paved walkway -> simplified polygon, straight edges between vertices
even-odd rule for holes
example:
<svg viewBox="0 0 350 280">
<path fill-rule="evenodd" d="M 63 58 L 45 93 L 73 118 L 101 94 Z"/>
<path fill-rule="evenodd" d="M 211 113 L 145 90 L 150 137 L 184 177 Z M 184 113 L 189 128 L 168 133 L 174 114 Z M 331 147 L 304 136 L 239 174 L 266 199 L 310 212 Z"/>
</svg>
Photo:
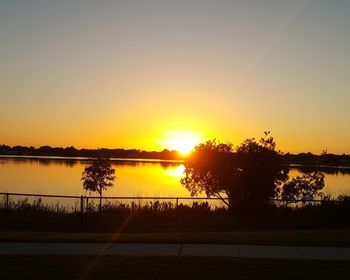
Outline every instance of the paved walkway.
<svg viewBox="0 0 350 280">
<path fill-rule="evenodd" d="M 104 255 L 127 256 L 220 256 L 250 258 L 267 258 L 290 259 L 308 259 L 331 260 L 350 260 L 350 248 L 324 247 L 302 247 L 280 246 L 265 246 L 243 245 L 215 244 L 161 244 L 139 243 L 115 243 L 111 244 L 103 243 L 10 243 L 0 243 L 0 255 Z"/>
</svg>

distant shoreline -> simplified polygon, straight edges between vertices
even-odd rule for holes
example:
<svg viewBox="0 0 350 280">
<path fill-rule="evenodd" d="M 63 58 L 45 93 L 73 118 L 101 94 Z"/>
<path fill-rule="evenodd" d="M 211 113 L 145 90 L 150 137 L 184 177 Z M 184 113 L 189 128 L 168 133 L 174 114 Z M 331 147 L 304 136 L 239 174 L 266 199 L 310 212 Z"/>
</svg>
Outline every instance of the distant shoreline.
<svg viewBox="0 0 350 280">
<path fill-rule="evenodd" d="M 58 147 L 42 146 L 38 148 L 22 146 L 15 146 L 11 147 L 6 145 L 0 145 L 0 156 L 3 157 L 22 158 L 64 160 L 68 161 L 72 160 L 79 161 L 77 160 L 84 161 L 98 157 L 109 158 L 115 162 L 119 161 L 120 162 L 152 162 L 175 163 L 181 163 L 185 161 L 186 157 L 175 150 L 151 151 L 147 151 L 135 149 L 111 149 L 107 148 L 91 149 L 77 149 L 73 146 L 64 148 Z M 313 154 L 309 152 L 305 153 L 293 154 L 289 153 L 279 154 L 285 165 L 299 165 L 305 167 L 319 167 L 323 168 L 328 167 L 332 168 L 341 167 L 345 167 L 350 168 L 350 155 L 346 154 L 338 155 L 329 153 L 323 150 L 322 154 Z"/>
<path fill-rule="evenodd" d="M 20 155 L 0 155 L 0 159 L 18 159 L 41 160 L 45 160 L 72 161 L 76 162 L 78 161 L 82 162 L 94 160 L 94 157 L 82 157 L 48 156 L 42 156 Z M 180 164 L 184 163 L 184 160 L 155 159 L 141 158 L 110 158 L 110 162 L 133 162 L 138 163 L 136 162 L 145 163 L 161 163 Z M 316 168 L 323 169 L 346 170 L 350 170 L 350 166 L 344 165 L 330 165 L 320 164 L 298 163 L 294 163 L 286 162 L 286 166 L 293 168 Z"/>
<path fill-rule="evenodd" d="M 89 161 L 94 159 L 94 157 L 76 157 L 54 156 L 37 156 L 15 155 L 0 155 L 0 158 L 5 159 L 30 159 L 51 160 L 57 160 L 78 161 Z M 139 162 L 158 163 L 181 163 L 185 162 L 182 160 L 178 160 L 158 159 L 136 158 L 135 158 L 110 158 L 110 161 L 121 162 L 121 161 L 126 162 Z"/>
</svg>

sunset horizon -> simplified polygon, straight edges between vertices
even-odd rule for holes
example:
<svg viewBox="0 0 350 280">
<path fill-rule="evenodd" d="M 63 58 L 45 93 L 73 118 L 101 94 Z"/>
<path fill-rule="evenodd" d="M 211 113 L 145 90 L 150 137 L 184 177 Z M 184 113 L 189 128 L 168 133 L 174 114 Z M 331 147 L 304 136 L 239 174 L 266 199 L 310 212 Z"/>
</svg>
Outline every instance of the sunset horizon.
<svg viewBox="0 0 350 280">
<path fill-rule="evenodd" d="M 212 141 L 214 140 L 220 143 L 228 144 L 232 144 L 234 149 L 238 147 L 242 143 L 233 143 L 229 141 L 220 141 L 220 139 L 214 138 L 199 138 L 202 140 L 198 141 L 195 139 L 186 139 L 186 140 L 181 137 L 177 138 L 173 138 L 157 139 L 154 141 L 157 143 L 171 143 L 168 145 L 155 145 L 154 148 L 144 148 L 129 146 L 131 147 L 122 147 L 114 145 L 106 146 L 83 146 L 68 145 L 64 146 L 47 144 L 33 145 L 19 144 L 9 145 L 6 143 L 0 143 L 0 146 L 18 147 L 33 147 L 38 150 L 41 147 L 46 147 L 67 149 L 72 147 L 78 150 L 92 150 L 107 149 L 111 150 L 115 149 L 130 150 L 136 150 L 148 152 L 161 152 L 167 150 L 167 151 L 178 152 L 180 156 L 186 157 L 197 145 L 205 143 L 208 141 Z M 309 153 L 313 154 L 318 155 L 325 153 L 337 155 L 349 155 L 350 153 L 341 152 L 337 153 L 329 150 L 325 148 L 318 150 L 311 151 L 307 150 L 295 150 L 293 151 L 280 149 L 278 144 L 277 147 L 281 153 L 286 154 L 302 154 Z M 245 140 L 255 138 L 253 139 L 258 139 L 262 136 L 258 137 L 251 137 L 243 139 L 242 142 Z"/>
<path fill-rule="evenodd" d="M 0 0 L 0 279 L 93 279 L 198 280 L 231 279 L 243 280 L 350 279 L 350 0 Z"/>
<path fill-rule="evenodd" d="M 1 99 L 0 124 L 2 128 L 0 141 L 6 145 L 49 146 L 74 146 L 80 148 L 133 148 L 145 150 L 171 149 L 191 134 L 193 139 L 188 141 L 197 143 L 212 139 L 238 144 L 247 138 L 258 137 L 266 130 L 271 130 L 281 151 L 295 153 L 306 152 L 319 153 L 325 149 L 334 154 L 350 153 L 350 138 L 348 105 L 350 101 L 349 89 L 348 52 L 350 22 L 347 17 L 348 3 L 340 1 L 337 6 L 324 1 L 290 1 L 281 3 L 277 1 L 221 1 L 217 2 L 179 1 L 153 1 L 153 5 L 136 1 L 96 3 L 92 1 L 29 3 L 2 3 L 0 13 L 0 32 L 2 36 L 0 89 Z"/>
</svg>

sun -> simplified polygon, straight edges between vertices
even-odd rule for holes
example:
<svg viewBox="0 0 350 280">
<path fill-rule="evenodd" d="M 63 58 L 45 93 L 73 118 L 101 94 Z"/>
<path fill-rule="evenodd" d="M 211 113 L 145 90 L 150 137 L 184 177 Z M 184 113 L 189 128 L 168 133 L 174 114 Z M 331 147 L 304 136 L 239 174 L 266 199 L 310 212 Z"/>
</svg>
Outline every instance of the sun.
<svg viewBox="0 0 350 280">
<path fill-rule="evenodd" d="M 196 145 L 200 143 L 201 138 L 199 134 L 198 133 L 183 131 L 167 131 L 165 132 L 165 136 L 162 140 L 162 143 L 164 147 L 170 150 L 176 150 L 182 155 L 187 155 Z"/>
<path fill-rule="evenodd" d="M 181 139 L 170 139 L 168 140 L 168 144 L 171 150 L 176 150 L 182 154 L 182 155 L 186 155 L 194 148 L 197 143 L 195 140 L 191 139 L 183 139 L 179 138 Z"/>
</svg>

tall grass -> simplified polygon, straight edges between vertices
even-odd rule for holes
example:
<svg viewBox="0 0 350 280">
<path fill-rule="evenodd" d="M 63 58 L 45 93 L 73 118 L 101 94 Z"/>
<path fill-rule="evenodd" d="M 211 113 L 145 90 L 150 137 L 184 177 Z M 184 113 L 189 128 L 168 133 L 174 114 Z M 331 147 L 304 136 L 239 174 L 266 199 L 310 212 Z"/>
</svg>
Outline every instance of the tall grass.
<svg viewBox="0 0 350 280">
<path fill-rule="evenodd" d="M 9 202 L 8 208 L 0 207 L 0 228 L 5 229 L 13 228 L 28 229 L 75 231 L 75 230 L 98 231 L 116 231 L 122 227 L 124 231 L 136 232 L 165 231 L 224 231 L 236 229 L 267 229 L 312 228 L 333 228 L 350 227 L 350 197 L 344 195 L 335 200 L 326 199 L 316 203 L 308 202 L 297 204 L 293 207 L 273 204 L 257 212 L 251 211 L 231 212 L 225 207 L 212 205 L 206 201 L 202 202 L 195 201 L 177 204 L 171 201 L 149 200 L 118 201 L 105 199 L 100 212 L 98 201 L 90 200 L 84 204 L 84 212 L 80 213 L 80 208 L 76 206 L 53 203 L 45 203 L 40 198 L 32 200 L 24 199 Z"/>
</svg>

